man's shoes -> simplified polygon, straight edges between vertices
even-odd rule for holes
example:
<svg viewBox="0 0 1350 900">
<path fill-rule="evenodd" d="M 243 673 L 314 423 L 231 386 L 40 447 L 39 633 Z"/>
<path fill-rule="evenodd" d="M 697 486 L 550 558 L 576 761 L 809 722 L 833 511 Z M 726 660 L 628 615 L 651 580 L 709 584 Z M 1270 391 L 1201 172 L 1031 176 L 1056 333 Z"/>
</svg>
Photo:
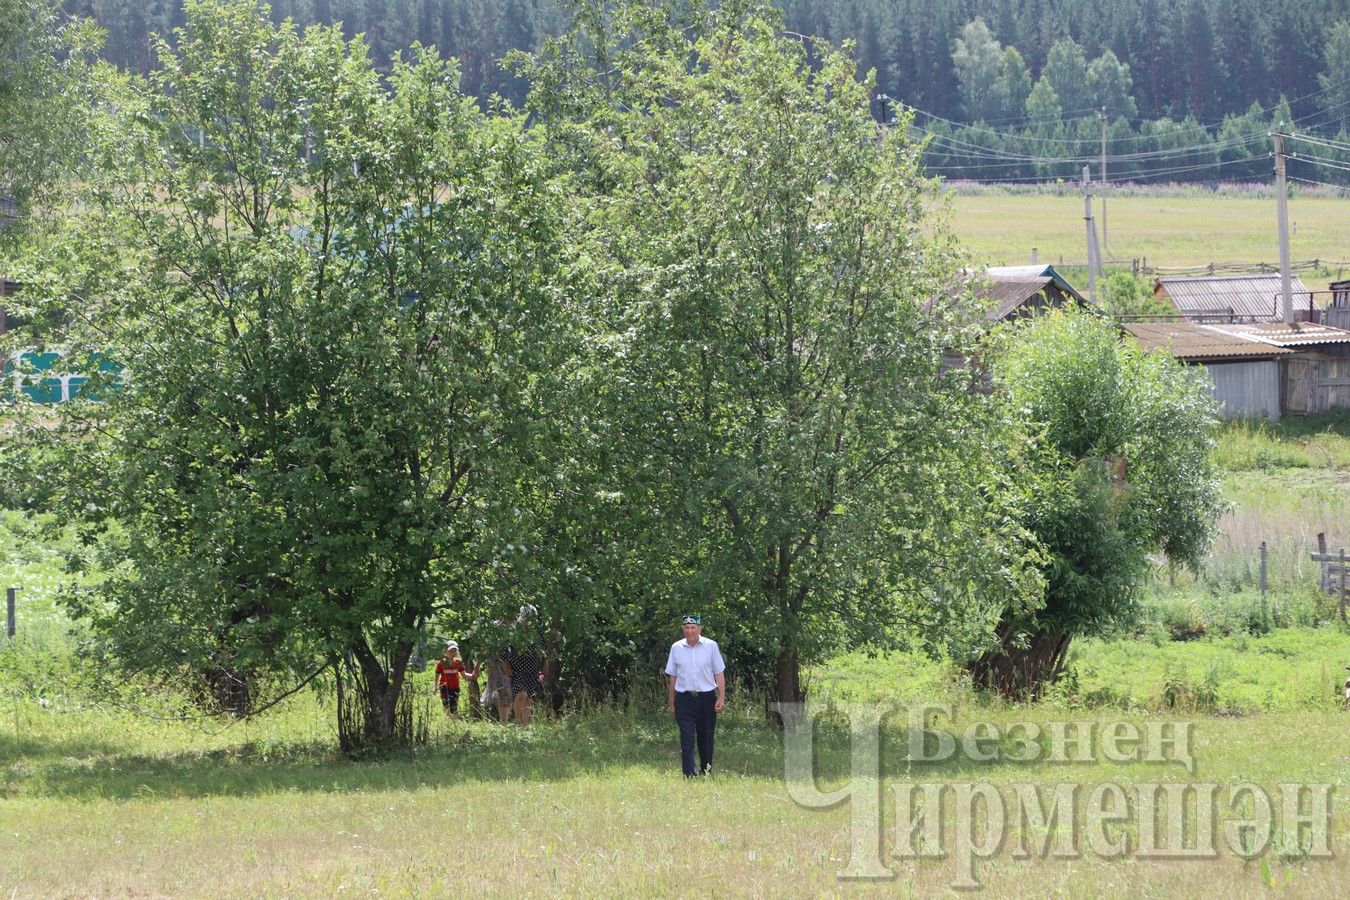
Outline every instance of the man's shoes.
<svg viewBox="0 0 1350 900">
<path fill-rule="evenodd" d="M 704 776 L 710 776 L 712 773 L 712 767 L 710 763 L 704 766 L 700 774 Z"/>
</svg>

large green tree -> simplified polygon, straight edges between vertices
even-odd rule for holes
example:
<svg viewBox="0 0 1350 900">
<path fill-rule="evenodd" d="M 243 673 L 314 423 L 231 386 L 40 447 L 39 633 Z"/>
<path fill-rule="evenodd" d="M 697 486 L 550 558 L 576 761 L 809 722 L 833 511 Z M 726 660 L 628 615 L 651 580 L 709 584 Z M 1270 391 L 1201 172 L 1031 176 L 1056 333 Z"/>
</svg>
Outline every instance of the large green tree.
<svg viewBox="0 0 1350 900">
<path fill-rule="evenodd" d="M 1120 336 L 1116 325 L 1091 313 L 1055 313 L 1014 326 L 990 345 L 995 398 L 1017 413 L 1018 427 L 1032 447 L 1032 464 L 1016 457 L 1021 486 L 1027 493 L 1023 519 L 1047 552 L 1044 605 L 1005 612 L 999 630 L 1002 648 L 982 655 L 971 667 L 978 681 L 1012 696 L 1036 695 L 1060 674 L 1072 637 L 1104 634 L 1137 618 L 1139 593 L 1157 553 L 1182 566 L 1199 564 L 1224 504 L 1211 452 L 1217 411 L 1200 369 L 1183 366 L 1166 353 L 1146 353 Z"/>
<path fill-rule="evenodd" d="M 992 119 L 1005 116 L 1009 100 L 1009 86 L 1003 75 L 1006 61 L 1001 47 L 981 18 L 977 18 L 962 28 L 960 36 L 953 41 L 952 60 L 960 86 L 965 115 L 972 121 Z"/>
<path fill-rule="evenodd" d="M 1088 63 L 1082 46 L 1071 38 L 1062 38 L 1051 47 L 1042 71 L 1042 77 L 1054 90 L 1065 113 L 1075 115 L 1088 111 L 1095 105 L 1089 81 Z"/>
<path fill-rule="evenodd" d="M 427 622 L 453 608 L 465 619 L 487 614 L 483 583 L 511 568 L 529 541 L 522 498 L 539 492 L 541 430 L 558 416 L 551 404 L 568 347 L 558 226 L 560 199 L 540 150 L 515 117 L 487 117 L 457 89 L 455 67 L 419 49 L 381 76 L 361 45 L 331 28 L 274 27 L 253 3 L 190 3 L 186 27 L 157 48 L 159 67 L 147 80 L 110 85 L 86 177 L 85 211 L 47 262 L 44 292 L 75 313 L 60 338 L 68 347 L 95 346 L 125 366 L 121 389 L 101 391 L 102 402 L 66 404 L 60 427 L 38 428 L 36 437 L 57 441 L 76 477 L 60 484 L 68 513 L 120 523 L 108 581 L 77 608 L 127 664 L 151 674 L 213 678 L 226 706 L 246 707 L 259 698 L 231 696 L 258 674 L 290 686 L 323 671 L 338 672 L 343 692 L 338 726 L 345 746 L 381 744 L 395 737 L 408 660 Z"/>
<path fill-rule="evenodd" d="M 976 312 L 959 300 L 931 302 L 950 292 L 958 259 L 943 227 L 925 211 L 930 195 L 905 125 L 880 130 L 870 112 L 871 83 L 860 78 L 849 54 L 783 34 L 772 12 L 755 4 L 724 4 L 715 12 L 631 4 L 587 4 L 577 11 L 581 30 L 533 61 L 534 105 L 559 155 L 575 167 L 586 224 L 586 253 L 596 264 L 595 313 L 606 376 L 595 400 L 605 421 L 616 516 L 634 524 L 627 537 L 649 562 L 641 584 L 657 620 L 690 606 L 701 608 L 750 674 L 764 678 L 781 700 L 801 697 L 800 665 L 848 646 L 885 645 L 904 635 L 933 648 L 964 650 L 987 641 L 1002 606 L 1035 594 L 1036 580 L 991 460 L 983 400 L 943 358 L 967 349 Z"/>
</svg>

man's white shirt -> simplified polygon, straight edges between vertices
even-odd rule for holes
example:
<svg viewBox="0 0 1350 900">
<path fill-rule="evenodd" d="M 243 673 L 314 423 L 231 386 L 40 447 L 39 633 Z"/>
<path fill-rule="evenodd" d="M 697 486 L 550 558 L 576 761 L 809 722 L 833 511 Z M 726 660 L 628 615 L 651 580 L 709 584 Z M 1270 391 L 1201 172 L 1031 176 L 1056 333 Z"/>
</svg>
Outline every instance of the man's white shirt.
<svg viewBox="0 0 1350 900">
<path fill-rule="evenodd" d="M 724 672 L 725 666 L 717 642 L 702 636 L 694 646 L 682 638 L 672 645 L 664 673 L 676 678 L 675 688 L 677 692 L 690 691 L 710 691 L 716 688 L 715 676 Z"/>
</svg>

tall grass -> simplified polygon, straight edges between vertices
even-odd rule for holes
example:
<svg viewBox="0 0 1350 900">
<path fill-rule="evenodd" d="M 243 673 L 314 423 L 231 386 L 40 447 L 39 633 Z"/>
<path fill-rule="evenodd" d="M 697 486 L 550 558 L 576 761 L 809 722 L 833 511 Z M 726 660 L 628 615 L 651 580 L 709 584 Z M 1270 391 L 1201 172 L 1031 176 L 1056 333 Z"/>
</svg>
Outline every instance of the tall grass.
<svg viewBox="0 0 1350 900">
<path fill-rule="evenodd" d="M 1280 423 L 1258 422 L 1242 419 L 1226 422 L 1218 433 L 1214 459 L 1220 467 L 1232 472 L 1286 468 L 1350 468 L 1350 411 L 1327 415 L 1310 417 L 1288 417 Z"/>
<path fill-rule="evenodd" d="M 58 600 L 62 590 L 72 585 L 95 583 L 100 576 L 97 572 L 73 571 L 71 564 L 77 540 L 73 530 L 57 522 L 51 515 L 0 509 L 0 590 L 15 587 L 18 634 L 22 639 L 42 645 L 61 643 L 72 624 L 60 608 Z"/>
</svg>

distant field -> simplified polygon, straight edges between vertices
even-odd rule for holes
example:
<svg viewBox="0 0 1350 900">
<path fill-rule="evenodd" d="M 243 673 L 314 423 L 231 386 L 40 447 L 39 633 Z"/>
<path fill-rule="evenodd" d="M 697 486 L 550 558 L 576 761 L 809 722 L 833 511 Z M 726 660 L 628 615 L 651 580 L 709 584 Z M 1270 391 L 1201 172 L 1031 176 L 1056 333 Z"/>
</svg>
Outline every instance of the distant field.
<svg viewBox="0 0 1350 900">
<path fill-rule="evenodd" d="M 1215 262 L 1265 262 L 1276 266 L 1279 260 L 1275 200 L 1195 195 L 1191 197 L 1122 197 L 1109 199 L 1107 210 L 1108 239 L 1106 246 L 1108 263 L 1128 267 L 1133 259 L 1147 259 L 1152 266 L 1194 265 Z M 978 259 L 997 265 L 1029 263 L 1033 246 L 1041 262 L 1081 263 L 1086 259 L 1082 197 L 1069 196 L 961 196 L 954 197 L 954 230 Z M 1305 274 L 1300 275 L 1311 290 L 1325 289 L 1329 281 L 1350 276 L 1350 199 L 1295 198 L 1289 202 L 1292 260 L 1331 260 L 1342 264 L 1321 277 Z"/>
</svg>

